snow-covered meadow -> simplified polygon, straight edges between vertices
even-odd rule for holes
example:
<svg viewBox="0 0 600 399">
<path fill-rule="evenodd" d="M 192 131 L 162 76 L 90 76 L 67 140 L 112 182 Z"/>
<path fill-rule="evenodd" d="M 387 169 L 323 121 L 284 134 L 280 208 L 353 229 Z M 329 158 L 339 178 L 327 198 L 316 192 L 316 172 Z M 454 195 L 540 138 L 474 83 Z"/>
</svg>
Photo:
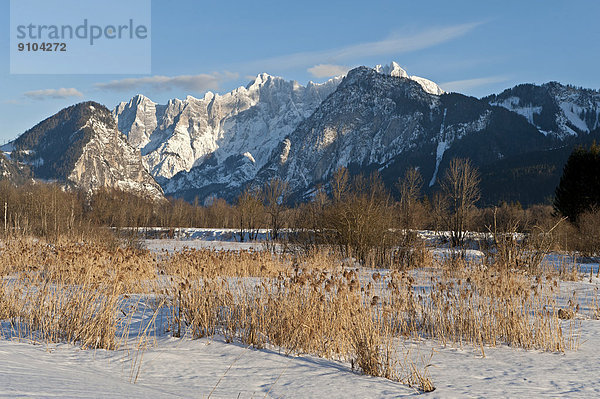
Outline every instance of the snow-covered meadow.
<svg viewBox="0 0 600 399">
<path fill-rule="evenodd" d="M 399 355 L 409 357 L 419 370 L 427 370 L 436 389 L 432 392 L 423 393 L 402 383 L 362 374 L 348 361 L 327 359 L 304 354 L 299 355 L 272 345 L 259 349 L 236 341 L 231 342 L 221 334 L 198 339 L 185 332 L 181 338 L 175 338 L 165 327 L 168 314 L 154 311 L 157 298 L 140 294 L 128 296 L 124 303 L 131 309 L 129 323 L 121 338 L 121 344 L 117 350 L 85 349 L 66 343 L 51 343 L 20 337 L 8 321 L 3 321 L 0 343 L 0 397 L 204 397 L 221 398 L 282 397 L 358 397 L 371 398 L 422 395 L 426 397 L 599 397 L 600 383 L 597 378 L 600 365 L 596 350 L 600 345 L 600 323 L 598 319 L 598 264 L 577 264 L 583 272 L 579 281 L 561 281 L 555 295 L 559 307 L 567 307 L 576 302 L 578 306 L 574 320 L 562 320 L 563 335 L 575 337 L 578 349 L 553 352 L 522 349 L 501 344 L 495 347 L 412 337 L 394 339 Z M 181 251 L 185 247 L 223 251 L 240 250 L 262 251 L 266 249 L 263 242 L 237 242 L 230 231 L 195 231 L 178 238 L 147 239 L 144 246 L 157 253 Z M 433 270 L 412 270 L 411 275 L 418 290 L 427 290 Z M 360 283 L 375 281 L 373 274 L 388 275 L 386 270 L 359 269 Z M 567 262 L 562 255 L 554 254 L 547 258 L 553 265 Z M 443 248 L 429 248 L 436 258 L 443 258 L 448 252 Z M 475 263 L 481 254 L 472 250 L 468 257 Z"/>
</svg>

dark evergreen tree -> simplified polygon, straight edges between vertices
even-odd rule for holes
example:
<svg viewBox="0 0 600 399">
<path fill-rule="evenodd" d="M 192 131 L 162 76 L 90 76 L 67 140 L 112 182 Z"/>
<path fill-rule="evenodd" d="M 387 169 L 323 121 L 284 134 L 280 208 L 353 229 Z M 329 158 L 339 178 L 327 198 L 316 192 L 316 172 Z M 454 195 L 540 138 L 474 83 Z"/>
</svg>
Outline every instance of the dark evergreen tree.
<svg viewBox="0 0 600 399">
<path fill-rule="evenodd" d="M 584 212 L 591 209 L 600 207 L 600 147 L 594 143 L 589 149 L 582 147 L 576 148 L 571 154 L 564 168 L 560 182 L 555 192 L 554 207 L 556 211 L 569 218 L 570 221 L 576 222 L 579 215 Z"/>
</svg>

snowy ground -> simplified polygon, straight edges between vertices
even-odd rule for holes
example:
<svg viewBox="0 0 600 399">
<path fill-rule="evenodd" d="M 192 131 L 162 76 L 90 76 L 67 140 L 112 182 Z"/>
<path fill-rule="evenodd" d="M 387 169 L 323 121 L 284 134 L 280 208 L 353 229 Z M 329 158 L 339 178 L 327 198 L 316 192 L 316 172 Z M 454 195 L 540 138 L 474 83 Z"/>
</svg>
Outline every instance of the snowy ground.
<svg viewBox="0 0 600 399">
<path fill-rule="evenodd" d="M 350 364 L 306 356 L 288 356 L 275 350 L 256 350 L 237 344 L 225 343 L 222 338 L 192 340 L 185 337 L 181 339 L 159 334 L 153 345 L 142 353 L 133 350 L 135 336 L 131 336 L 125 348 L 116 351 L 84 350 L 65 344 L 47 346 L 12 340 L 5 334 L 0 339 L 0 397 L 64 397 L 81 398 L 104 397 L 158 398 L 181 397 L 244 398 L 316 398 L 393 398 L 419 395 L 436 398 L 495 397 L 600 397 L 600 361 L 597 350 L 600 346 L 600 321 L 592 319 L 594 308 L 589 304 L 597 297 L 600 281 L 594 276 L 590 283 L 589 276 L 578 282 L 562 282 L 561 288 L 562 303 L 575 294 L 582 305 L 577 323 L 581 323 L 581 345 L 578 351 L 568 351 L 564 354 L 522 350 L 506 347 L 484 348 L 485 358 L 479 348 L 456 345 L 444 347 L 432 341 L 397 343 L 401 349 L 407 344 L 418 361 L 431 364 L 429 371 L 436 388 L 433 393 L 421 394 L 402 384 L 379 378 L 365 376 L 351 369 Z M 263 249 L 262 243 L 237 243 L 227 240 L 187 240 L 158 239 L 145 241 L 149 249 L 177 250 L 185 246 L 200 248 L 210 247 L 222 250 Z M 137 371 L 136 365 L 142 364 L 137 381 L 133 384 L 130 379 Z M 597 263 L 587 266 L 597 272 Z"/>
<path fill-rule="evenodd" d="M 0 362 L 2 369 L 0 376 L 0 396 L 63 397 L 130 397 L 134 398 L 165 397 L 207 397 L 212 393 L 212 398 L 315 397 L 393 397 L 412 394 L 414 391 L 400 384 L 383 379 L 364 376 L 352 372 L 348 365 L 311 357 L 290 357 L 267 350 L 254 350 L 235 344 L 227 344 L 220 340 L 165 339 L 160 341 L 157 347 L 145 351 L 140 376 L 136 384 L 129 383 L 130 361 L 122 352 L 108 353 L 104 351 L 90 352 L 67 347 L 59 347 L 50 354 L 41 346 L 0 341 Z"/>
<path fill-rule="evenodd" d="M 177 251 L 186 248 L 202 249 L 225 250 L 237 251 L 242 250 L 265 250 L 265 244 L 261 242 L 241 242 L 213 240 L 208 241 L 200 240 L 189 240 L 167 239 L 149 239 L 144 241 L 146 248 L 152 251 L 157 251 L 166 250 L 170 252 Z"/>
<path fill-rule="evenodd" d="M 68 345 L 46 346 L 0 340 L 0 397 L 67 397 L 80 398 L 103 397 L 159 398 L 174 397 L 205 397 L 224 398 L 260 398 L 264 397 L 305 398 L 323 397 L 332 398 L 391 398 L 418 395 L 413 389 L 388 380 L 361 375 L 351 370 L 350 365 L 308 356 L 295 357 L 268 350 L 253 350 L 237 344 L 224 343 L 222 339 L 206 340 L 173 339 L 165 337 L 143 355 L 140 376 L 135 384 L 129 382 L 133 355 L 129 355 L 124 351 L 83 351 Z M 463 348 L 443 348 L 431 343 L 419 344 L 419 351 L 427 361 L 431 349 L 435 350 L 429 371 L 437 389 L 423 397 L 455 398 L 478 397 L 596 397 L 600 396 L 599 364 L 597 349 L 600 344 L 600 321 L 583 321 L 582 336 L 583 343 L 579 351 L 560 354 L 505 348 L 485 348 L 485 358 L 482 358 L 481 351 L 468 346 Z"/>
</svg>

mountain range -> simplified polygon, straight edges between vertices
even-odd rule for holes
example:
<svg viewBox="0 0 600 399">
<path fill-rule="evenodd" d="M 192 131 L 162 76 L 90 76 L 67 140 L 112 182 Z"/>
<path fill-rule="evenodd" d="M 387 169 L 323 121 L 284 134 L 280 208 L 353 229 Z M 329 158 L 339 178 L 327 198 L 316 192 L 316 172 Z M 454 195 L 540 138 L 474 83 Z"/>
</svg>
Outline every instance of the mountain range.
<svg viewBox="0 0 600 399">
<path fill-rule="evenodd" d="M 206 202 L 217 196 L 233 201 L 246 186 L 261 184 L 275 176 L 287 181 L 294 201 L 307 200 L 318 185 L 325 184 L 336 169 L 345 165 L 353 174 L 377 171 L 391 191 L 408 166 L 417 167 L 425 180 L 426 192 L 434 191 L 450 160 L 455 157 L 469 157 L 481 172 L 482 204 L 493 204 L 503 200 L 529 204 L 547 201 L 552 195 L 567 157 L 574 146 L 589 143 L 600 135 L 600 92 L 552 82 L 541 85 L 523 84 L 480 99 L 456 93 L 447 93 L 430 80 L 410 75 L 396 63 L 372 68 L 360 67 L 320 84 L 309 82 L 306 86 L 262 73 L 247 85 L 222 95 L 209 92 L 202 98 L 173 99 L 163 106 L 140 94 L 110 110 L 96 103 L 83 103 L 68 108 L 42 122 L 2 148 L 10 162 L 27 166 L 35 178 L 58 181 L 91 191 L 101 186 L 117 187 L 158 198 L 165 195 Z"/>
<path fill-rule="evenodd" d="M 64 109 L 41 122 L 1 148 L 4 153 L 3 161 L 9 166 L 9 176 L 14 180 L 23 179 L 24 169 L 14 167 L 23 165 L 27 167 L 27 172 L 37 179 L 58 182 L 68 187 L 79 189 L 90 193 L 102 187 L 118 189 L 135 193 L 156 200 L 164 200 L 163 191 L 143 165 L 140 153 L 129 144 L 125 136 L 118 131 L 116 123 L 110 111 L 104 106 L 94 102 L 84 102 Z"/>
</svg>

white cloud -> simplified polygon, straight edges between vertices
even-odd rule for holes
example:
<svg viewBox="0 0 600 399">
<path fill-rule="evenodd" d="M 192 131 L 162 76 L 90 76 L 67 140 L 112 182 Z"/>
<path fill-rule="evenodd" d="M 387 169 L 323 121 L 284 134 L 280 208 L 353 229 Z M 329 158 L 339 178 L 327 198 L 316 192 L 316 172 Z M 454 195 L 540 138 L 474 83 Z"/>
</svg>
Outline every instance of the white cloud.
<svg viewBox="0 0 600 399">
<path fill-rule="evenodd" d="M 505 82 L 509 80 L 509 78 L 505 76 L 492 76 L 488 77 L 470 79 L 446 82 L 439 85 L 444 90 L 448 92 L 463 92 L 477 87 L 484 86 L 496 83 L 500 83 Z"/>
<path fill-rule="evenodd" d="M 356 44 L 334 49 L 309 52 L 295 53 L 246 63 L 245 67 L 252 70 L 279 69 L 288 69 L 306 66 L 324 64 L 337 64 L 349 60 L 355 60 L 362 57 L 381 56 L 387 55 L 393 56 L 430 47 L 455 39 L 468 33 L 483 23 L 480 22 L 471 23 L 438 28 L 433 28 L 411 35 L 393 35 L 383 40 Z"/>
<path fill-rule="evenodd" d="M 307 69 L 310 74 L 317 78 L 325 78 L 342 75 L 346 74 L 350 68 L 342 65 L 326 64 L 319 64 L 311 67 Z"/>
<path fill-rule="evenodd" d="M 148 77 L 136 78 L 129 78 L 111 81 L 106 83 L 97 83 L 95 86 L 100 89 L 115 91 L 138 90 L 144 88 L 149 88 L 158 91 L 167 91 L 176 88 L 190 91 L 203 92 L 209 90 L 218 90 L 221 82 L 237 78 L 237 74 L 228 72 L 220 73 L 215 73 L 208 74 L 165 76 L 156 75 Z"/>
<path fill-rule="evenodd" d="M 83 97 L 83 94 L 75 88 L 60 88 L 58 89 L 50 89 L 38 90 L 26 92 L 23 95 L 29 98 L 38 100 L 42 100 L 51 98 L 54 99 L 62 99 L 72 97 Z"/>
</svg>

